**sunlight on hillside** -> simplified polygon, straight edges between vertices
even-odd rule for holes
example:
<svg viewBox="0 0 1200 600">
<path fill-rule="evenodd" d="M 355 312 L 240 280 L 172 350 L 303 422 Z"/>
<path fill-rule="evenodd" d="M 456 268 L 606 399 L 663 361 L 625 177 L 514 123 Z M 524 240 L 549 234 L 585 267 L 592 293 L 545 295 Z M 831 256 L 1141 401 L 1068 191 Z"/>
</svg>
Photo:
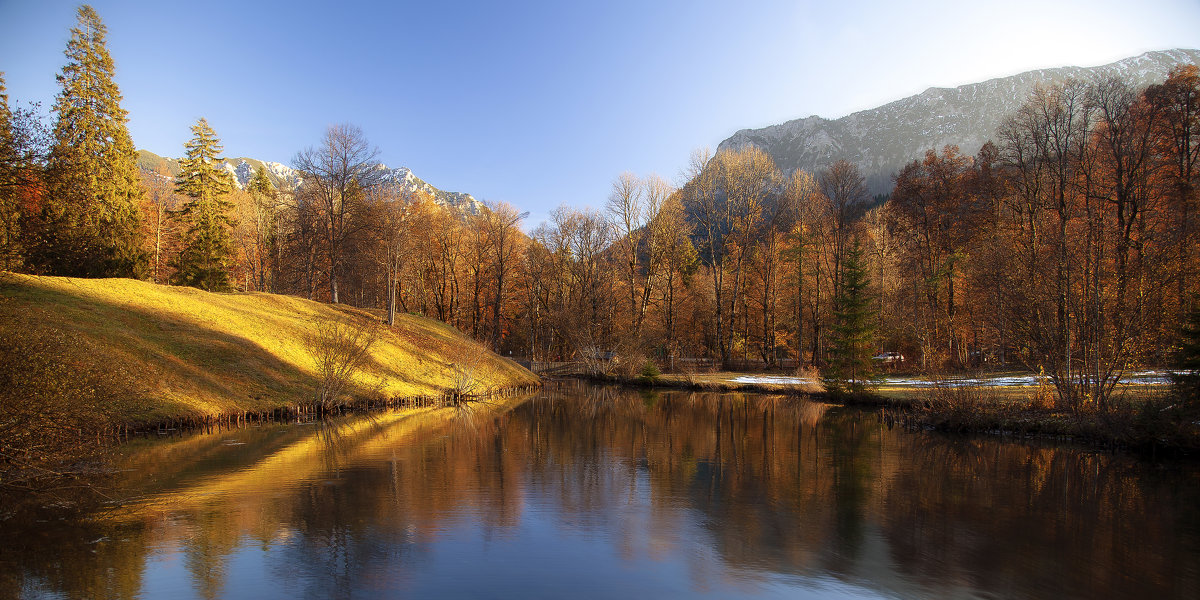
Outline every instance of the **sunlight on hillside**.
<svg viewBox="0 0 1200 600">
<path fill-rule="evenodd" d="M 2 281 L 4 327 L 44 327 L 59 330 L 87 345 L 95 360 L 119 372 L 139 407 L 130 413 L 143 420 L 180 413 L 205 414 L 264 410 L 311 401 L 316 373 L 308 345 L 316 320 L 335 319 L 364 325 L 380 318 L 365 311 L 265 293 L 215 294 L 190 288 L 162 286 L 129 279 L 82 279 L 5 274 Z M 399 315 L 395 327 L 382 326 L 364 368 L 353 377 L 352 396 L 389 398 L 442 395 L 454 385 L 454 374 L 476 360 L 475 377 L 485 390 L 533 383 L 536 378 L 514 363 L 495 356 L 451 327 L 423 317 Z"/>
</svg>

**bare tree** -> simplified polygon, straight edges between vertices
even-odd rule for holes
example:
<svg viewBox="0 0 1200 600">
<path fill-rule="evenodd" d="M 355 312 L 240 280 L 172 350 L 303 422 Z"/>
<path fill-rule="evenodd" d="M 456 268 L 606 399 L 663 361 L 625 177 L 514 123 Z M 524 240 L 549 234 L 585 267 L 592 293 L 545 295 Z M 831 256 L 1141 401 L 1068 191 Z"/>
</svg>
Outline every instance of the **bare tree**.
<svg viewBox="0 0 1200 600">
<path fill-rule="evenodd" d="M 172 242 L 177 232 L 178 219 L 172 218 L 172 213 L 176 212 L 181 204 L 174 190 L 174 182 L 164 165 L 150 173 L 143 173 L 143 181 L 147 191 L 146 197 L 148 202 L 145 225 L 148 229 L 147 238 L 153 248 L 150 256 L 152 281 L 157 284 L 166 280 L 168 273 L 164 272 L 166 267 L 167 255 L 173 247 Z"/>
<path fill-rule="evenodd" d="M 383 266 L 385 281 L 385 293 L 387 312 L 387 325 L 394 325 L 402 272 L 410 253 L 410 222 L 408 215 L 411 199 L 396 186 L 381 185 L 376 187 L 371 197 L 372 219 L 378 246 L 378 260 Z"/>
<path fill-rule="evenodd" d="M 677 304 L 676 293 L 677 281 L 686 280 L 695 270 L 697 259 L 696 251 L 690 238 L 690 227 L 687 222 L 685 212 L 680 200 L 680 194 L 676 191 L 665 200 L 654 221 L 652 241 L 660 257 L 663 282 L 661 286 L 661 309 L 666 346 L 670 368 L 674 369 L 674 361 L 679 351 L 679 343 L 677 333 Z"/>
<path fill-rule="evenodd" d="M 492 349 L 498 353 L 501 349 L 503 326 L 502 318 L 507 283 L 510 278 L 515 256 L 521 238 L 520 223 L 529 213 L 520 213 L 508 203 L 501 202 L 489 205 L 484 215 L 487 243 L 492 263 L 495 286 L 495 294 L 492 304 Z"/>
<path fill-rule="evenodd" d="M 637 321 L 639 296 L 637 282 L 639 245 L 644 234 L 645 218 L 645 207 L 641 180 L 631 173 L 626 172 L 621 174 L 613 184 L 606 206 L 606 211 L 616 230 L 618 247 L 623 275 L 625 279 L 629 297 L 629 317 L 631 323 Z"/>
<path fill-rule="evenodd" d="M 815 178 L 808 172 L 796 170 L 789 179 L 785 192 L 788 196 L 793 215 L 790 232 L 787 237 L 791 247 L 788 253 L 795 264 L 795 342 L 798 367 L 803 359 L 804 313 L 805 256 L 807 247 L 812 244 L 814 222 L 821 211 L 819 207 L 823 206 L 817 199 L 821 196 Z"/>
<path fill-rule="evenodd" d="M 658 175 L 649 175 L 643 182 L 647 242 L 644 253 L 645 261 L 641 289 L 641 297 L 634 325 L 635 333 L 640 334 L 665 257 L 670 252 L 675 228 L 664 223 L 663 210 L 669 199 L 677 190 Z"/>
<path fill-rule="evenodd" d="M 378 150 L 369 144 L 360 128 L 346 123 L 328 127 L 320 146 L 304 150 L 297 154 L 293 161 L 295 168 L 300 171 L 306 193 L 302 197 L 313 202 L 320 215 L 320 226 L 323 237 L 331 303 L 339 303 L 338 286 L 343 251 L 347 238 L 367 225 L 360 217 L 364 207 L 366 194 L 383 180 L 385 173 L 377 161 Z"/>
<path fill-rule="evenodd" d="M 821 190 L 830 202 L 833 230 L 833 278 L 835 290 L 840 283 L 841 267 L 852 231 L 852 226 L 865 210 L 868 197 L 864 180 L 857 166 L 845 160 L 839 160 L 828 168 L 820 171 L 817 178 Z"/>
</svg>

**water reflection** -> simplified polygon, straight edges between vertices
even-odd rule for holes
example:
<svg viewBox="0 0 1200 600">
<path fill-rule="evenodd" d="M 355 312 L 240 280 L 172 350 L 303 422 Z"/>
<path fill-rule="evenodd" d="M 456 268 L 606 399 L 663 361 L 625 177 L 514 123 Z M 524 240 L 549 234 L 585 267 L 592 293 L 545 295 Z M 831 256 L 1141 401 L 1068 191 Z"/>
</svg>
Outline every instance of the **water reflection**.
<svg viewBox="0 0 1200 600">
<path fill-rule="evenodd" d="M 450 409 L 349 419 L 316 425 L 263 427 L 131 446 L 121 466 L 128 470 L 114 493 L 130 499 L 81 524 L 4 524 L 16 544 L 0 553 L 6 595 L 89 597 L 390 597 L 396 595 L 578 597 L 648 596 L 1029 597 L 1194 597 L 1200 588 L 1200 476 L 1193 465 L 1154 464 L 1073 449 L 890 431 L 868 412 L 758 395 L 638 392 L 555 383 L 541 395 L 458 411 Z"/>
</svg>

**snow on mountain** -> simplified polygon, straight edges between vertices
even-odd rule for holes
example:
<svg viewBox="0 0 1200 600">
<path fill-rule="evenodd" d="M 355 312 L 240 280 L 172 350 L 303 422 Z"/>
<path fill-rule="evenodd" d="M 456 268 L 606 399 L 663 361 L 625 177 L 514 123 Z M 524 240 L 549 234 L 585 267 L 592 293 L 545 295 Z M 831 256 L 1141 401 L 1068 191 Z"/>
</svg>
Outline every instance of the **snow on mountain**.
<svg viewBox="0 0 1200 600">
<path fill-rule="evenodd" d="M 482 203 L 469 194 L 465 193 L 444 191 L 429 184 L 415 175 L 406 167 L 391 168 L 381 164 L 376 167 L 386 172 L 383 176 L 383 182 L 397 185 L 402 191 L 413 193 L 420 191 L 430 195 L 437 204 L 453 208 L 465 215 L 479 214 L 483 207 Z M 285 185 L 291 187 L 299 185 L 301 181 L 300 173 L 284 164 L 245 158 L 227 159 L 223 168 L 234 177 L 235 183 L 240 190 L 248 185 L 259 165 L 264 166 L 273 182 L 276 186 Z"/>
<path fill-rule="evenodd" d="M 924 155 L 927 149 L 957 144 L 964 154 L 974 154 L 988 140 L 993 138 L 1002 121 L 1018 109 L 1037 85 L 1060 83 L 1070 79 L 1086 80 L 1116 76 L 1138 87 L 1164 81 L 1171 68 L 1184 63 L 1200 64 L 1200 49 L 1175 49 L 1147 53 L 1102 66 L 1090 68 L 1070 67 L 1037 70 L 953 88 L 930 88 L 920 94 L 836 119 L 826 119 L 815 115 L 759 129 L 746 129 L 737 132 L 718 146 L 718 151 L 755 145 L 769 153 L 783 171 L 790 172 L 799 169 L 813 172 L 843 158 L 858 165 L 872 194 L 891 191 L 893 175 L 905 164 Z"/>
<path fill-rule="evenodd" d="M 456 210 L 464 215 L 476 215 L 482 211 L 484 204 L 467 193 L 444 191 L 429 184 L 412 173 L 407 167 L 391 168 L 381 164 L 377 168 L 384 170 L 383 181 L 397 185 L 402 191 L 413 193 L 420 191 L 430 195 L 436 203 Z M 237 188 L 243 189 L 249 184 L 259 166 L 264 167 L 270 179 L 277 188 L 293 188 L 301 183 L 300 173 L 285 164 L 243 157 L 226 159 L 222 168 L 231 175 Z M 178 159 L 164 158 L 144 150 L 140 150 L 139 161 L 142 169 L 151 172 L 158 170 L 164 166 L 173 175 L 177 175 L 179 171 Z"/>
</svg>

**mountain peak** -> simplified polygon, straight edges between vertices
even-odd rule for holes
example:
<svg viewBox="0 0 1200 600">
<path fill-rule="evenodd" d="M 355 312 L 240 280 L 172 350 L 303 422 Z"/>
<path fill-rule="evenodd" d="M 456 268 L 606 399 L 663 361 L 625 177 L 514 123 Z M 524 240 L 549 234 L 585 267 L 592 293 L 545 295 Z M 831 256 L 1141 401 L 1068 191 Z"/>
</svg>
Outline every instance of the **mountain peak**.
<svg viewBox="0 0 1200 600">
<path fill-rule="evenodd" d="M 1001 122 L 1023 104 L 1035 86 L 1061 83 L 1069 79 L 1089 80 L 1094 78 L 1116 76 L 1137 87 L 1164 81 L 1172 67 L 1186 63 L 1200 64 L 1200 49 L 1171 49 L 1148 52 L 1099 67 L 1065 67 L 1027 71 L 1019 74 L 951 88 L 931 87 L 921 93 L 835 119 L 827 119 L 816 115 L 762 128 L 740 130 L 719 144 L 718 151 L 752 145 L 758 146 L 772 156 L 781 170 L 789 172 L 799 169 L 814 172 L 842 158 L 858 165 L 872 194 L 890 192 L 892 177 L 903 165 L 922 156 L 926 150 L 956 143 L 966 153 L 973 153 L 994 136 Z"/>
</svg>

